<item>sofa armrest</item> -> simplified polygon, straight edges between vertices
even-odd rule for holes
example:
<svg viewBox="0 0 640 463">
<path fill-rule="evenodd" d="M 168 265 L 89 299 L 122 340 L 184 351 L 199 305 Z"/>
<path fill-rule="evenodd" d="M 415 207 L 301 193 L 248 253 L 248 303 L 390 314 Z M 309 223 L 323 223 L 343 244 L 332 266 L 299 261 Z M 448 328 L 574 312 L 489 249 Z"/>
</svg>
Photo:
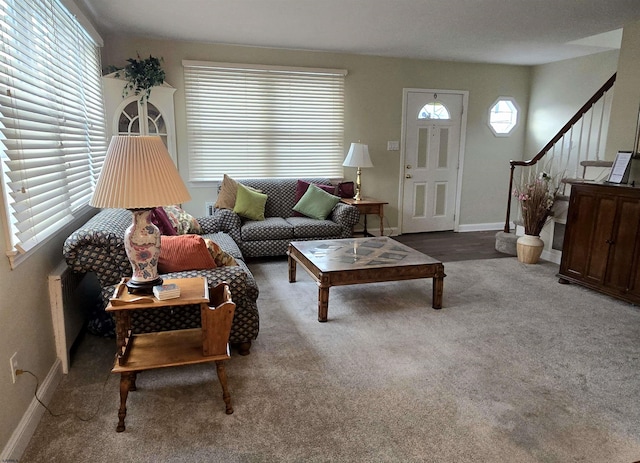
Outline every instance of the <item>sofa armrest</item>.
<svg viewBox="0 0 640 463">
<path fill-rule="evenodd" d="M 351 236 L 353 227 L 359 222 L 360 214 L 358 209 L 354 206 L 339 202 L 336 205 L 328 218 L 340 225 L 343 229 L 343 236 Z"/>
<path fill-rule="evenodd" d="M 242 221 L 239 215 L 228 209 L 215 209 L 213 217 L 220 231 L 226 233 L 231 236 L 233 240 L 237 243 L 241 241 L 241 229 Z"/>
<path fill-rule="evenodd" d="M 210 216 L 197 217 L 196 219 L 200 225 L 202 229 L 202 235 L 209 234 L 213 234 L 221 231 L 221 229 L 218 218 L 214 215 Z"/>
<path fill-rule="evenodd" d="M 131 212 L 125 209 L 104 209 L 94 216 L 81 227 L 72 233 L 65 241 L 63 247 L 63 255 L 70 268 L 75 272 L 88 273 L 94 271 L 102 287 L 119 282 L 122 276 L 131 272 L 131 266 L 125 252 L 123 239 L 125 230 L 132 224 Z"/>
</svg>

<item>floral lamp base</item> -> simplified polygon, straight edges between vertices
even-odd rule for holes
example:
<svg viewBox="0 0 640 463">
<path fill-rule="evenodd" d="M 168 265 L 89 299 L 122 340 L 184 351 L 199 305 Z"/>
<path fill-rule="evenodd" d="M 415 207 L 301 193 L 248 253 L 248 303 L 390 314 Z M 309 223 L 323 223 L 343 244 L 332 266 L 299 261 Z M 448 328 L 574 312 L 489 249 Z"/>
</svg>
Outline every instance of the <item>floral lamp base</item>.
<svg viewBox="0 0 640 463">
<path fill-rule="evenodd" d="M 519 237 L 516 244 L 517 246 L 517 257 L 519 262 L 530 264 L 534 264 L 538 262 L 544 248 L 544 241 L 538 236 L 528 235 L 524 235 Z"/>
<path fill-rule="evenodd" d="M 133 223 L 125 232 L 124 239 L 125 249 L 132 266 L 133 275 L 127 283 L 128 292 L 132 294 L 152 294 L 153 286 L 162 284 L 163 280 L 158 276 L 157 265 L 160 252 L 160 233 L 157 227 L 151 221 L 150 213 L 152 209 L 137 209 L 132 211 L 133 215 Z"/>
</svg>

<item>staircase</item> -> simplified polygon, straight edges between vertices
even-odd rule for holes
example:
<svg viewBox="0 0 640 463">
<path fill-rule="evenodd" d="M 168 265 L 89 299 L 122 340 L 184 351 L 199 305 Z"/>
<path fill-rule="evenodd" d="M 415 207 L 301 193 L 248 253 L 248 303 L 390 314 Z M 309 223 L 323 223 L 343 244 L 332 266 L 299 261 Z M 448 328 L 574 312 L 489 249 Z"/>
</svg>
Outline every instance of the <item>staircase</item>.
<svg viewBox="0 0 640 463">
<path fill-rule="evenodd" d="M 544 171 L 557 181 L 559 187 L 554 206 L 554 218 L 545 228 L 547 257 L 559 263 L 571 185 L 577 182 L 605 180 L 613 163 L 603 159 L 605 150 L 609 117 L 616 74 L 614 74 L 574 115 L 536 156 L 526 161 L 510 161 L 510 175 L 505 224 L 503 231 L 496 234 L 496 251 L 516 255 L 516 240 L 523 232 L 517 228 L 520 219 L 518 211 L 513 222 L 511 215 L 512 204 L 516 204 L 512 196 L 514 178 L 518 178 L 521 184 L 523 179 L 535 176 Z M 511 223 L 517 226 L 513 233 Z"/>
</svg>

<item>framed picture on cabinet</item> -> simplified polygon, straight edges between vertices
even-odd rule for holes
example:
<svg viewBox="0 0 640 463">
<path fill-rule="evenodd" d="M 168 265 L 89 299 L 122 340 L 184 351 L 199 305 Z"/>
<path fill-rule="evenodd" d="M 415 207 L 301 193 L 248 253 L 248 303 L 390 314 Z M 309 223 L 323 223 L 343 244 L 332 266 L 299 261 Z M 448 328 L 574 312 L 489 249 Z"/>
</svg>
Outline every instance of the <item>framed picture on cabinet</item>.
<svg viewBox="0 0 640 463">
<path fill-rule="evenodd" d="M 630 151 L 619 151 L 616 156 L 616 158 L 612 166 L 611 171 L 607 180 L 607 183 L 623 184 L 627 183 L 629 175 L 630 165 L 633 153 Z"/>
</svg>

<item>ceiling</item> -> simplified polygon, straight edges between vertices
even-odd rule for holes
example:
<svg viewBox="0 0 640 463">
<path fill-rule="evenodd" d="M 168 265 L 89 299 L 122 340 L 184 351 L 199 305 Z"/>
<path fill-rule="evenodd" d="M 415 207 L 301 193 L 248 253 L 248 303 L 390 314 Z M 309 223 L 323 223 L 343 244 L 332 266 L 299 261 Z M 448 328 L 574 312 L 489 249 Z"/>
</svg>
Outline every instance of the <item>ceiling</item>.
<svg viewBox="0 0 640 463">
<path fill-rule="evenodd" d="M 77 0 L 105 38 L 110 34 L 122 34 L 178 40 L 254 46 L 426 59 L 525 65 L 537 65 L 619 48 L 622 27 L 627 23 L 640 19 L 640 0 L 180 0 Z"/>
</svg>

